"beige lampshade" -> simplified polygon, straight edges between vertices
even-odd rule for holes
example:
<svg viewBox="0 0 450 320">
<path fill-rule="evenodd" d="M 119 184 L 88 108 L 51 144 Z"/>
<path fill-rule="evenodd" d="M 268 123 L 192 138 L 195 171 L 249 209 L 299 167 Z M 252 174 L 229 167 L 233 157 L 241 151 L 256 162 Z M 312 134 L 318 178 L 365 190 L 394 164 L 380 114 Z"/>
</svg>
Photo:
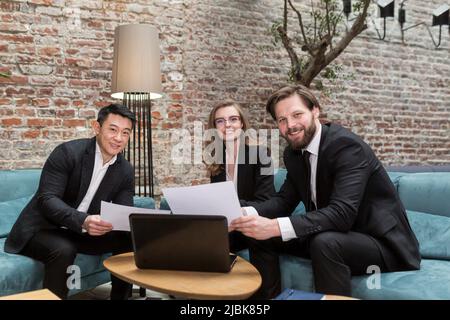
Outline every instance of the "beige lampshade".
<svg viewBox="0 0 450 320">
<path fill-rule="evenodd" d="M 131 93 L 150 93 L 150 99 L 156 99 L 162 96 L 160 61 L 159 39 L 157 29 L 152 26 L 144 24 L 135 24 L 118 26 L 115 30 L 114 52 L 112 78 L 111 96 L 122 100 L 124 92 Z"/>
</svg>

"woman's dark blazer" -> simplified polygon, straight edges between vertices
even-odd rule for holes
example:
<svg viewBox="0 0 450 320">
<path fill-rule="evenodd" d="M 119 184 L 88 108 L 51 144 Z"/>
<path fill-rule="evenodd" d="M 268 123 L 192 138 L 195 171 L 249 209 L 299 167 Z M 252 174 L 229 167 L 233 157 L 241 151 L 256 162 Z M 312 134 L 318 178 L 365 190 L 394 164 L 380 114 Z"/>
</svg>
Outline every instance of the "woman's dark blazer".
<svg viewBox="0 0 450 320">
<path fill-rule="evenodd" d="M 260 202 L 267 200 L 273 195 L 275 194 L 272 162 L 269 151 L 266 147 L 244 144 L 245 148 L 240 148 L 238 162 L 237 191 L 241 206 L 246 206 L 247 201 Z M 220 173 L 214 176 L 211 176 L 211 183 L 226 181 L 226 174 L 224 168 Z M 225 157 L 225 152 L 223 152 L 224 156 Z"/>
</svg>

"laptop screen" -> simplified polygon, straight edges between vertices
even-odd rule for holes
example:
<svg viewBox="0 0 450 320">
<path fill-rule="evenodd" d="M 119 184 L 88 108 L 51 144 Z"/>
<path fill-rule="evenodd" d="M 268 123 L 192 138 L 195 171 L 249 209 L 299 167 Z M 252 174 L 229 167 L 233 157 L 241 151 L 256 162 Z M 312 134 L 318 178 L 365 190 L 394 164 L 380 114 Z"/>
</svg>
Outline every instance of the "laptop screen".
<svg viewBox="0 0 450 320">
<path fill-rule="evenodd" d="M 136 266 L 142 269 L 155 269 L 218 272 L 228 272 L 230 268 L 230 262 L 227 219 L 223 216 L 196 215 L 130 214 L 130 223 Z"/>
</svg>

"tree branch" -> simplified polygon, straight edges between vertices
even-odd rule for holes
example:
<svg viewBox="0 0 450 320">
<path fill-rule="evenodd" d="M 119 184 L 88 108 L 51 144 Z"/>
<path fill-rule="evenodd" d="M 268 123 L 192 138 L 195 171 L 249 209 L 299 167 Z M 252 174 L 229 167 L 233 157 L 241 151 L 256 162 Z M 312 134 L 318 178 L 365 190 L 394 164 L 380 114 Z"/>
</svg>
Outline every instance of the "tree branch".
<svg viewBox="0 0 450 320">
<path fill-rule="evenodd" d="M 299 60 L 297 55 L 291 43 L 291 39 L 288 36 L 284 29 L 280 26 L 277 29 L 284 47 L 285 47 L 286 51 L 287 51 L 291 61 L 291 65 L 293 69 L 295 72 L 294 76 L 296 80 L 302 79 L 301 78 L 301 71 L 299 67 Z"/>
<path fill-rule="evenodd" d="M 282 43 L 288 54 L 291 62 L 291 75 L 297 82 L 309 87 L 315 77 L 344 51 L 351 41 L 367 28 L 365 21 L 370 3 L 370 0 L 360 0 L 362 5 L 362 9 L 351 27 L 337 43 L 332 43 L 333 39 L 336 35 L 337 24 L 341 21 L 343 12 L 341 12 L 335 16 L 336 11 L 336 7 L 325 0 L 325 6 L 326 16 L 322 17 L 322 14 L 316 13 L 313 1 L 311 0 L 314 28 L 314 38 L 308 38 L 306 34 L 301 12 L 294 6 L 292 0 L 284 0 L 283 23 L 277 26 L 277 31 Z M 301 57 L 297 55 L 291 39 L 288 35 L 288 12 L 289 6 L 296 13 L 300 29 L 304 44 L 301 49 L 308 52 L 309 58 L 306 64 L 302 64 Z"/>
<path fill-rule="evenodd" d="M 325 53 L 327 48 L 331 43 L 332 37 L 328 36 L 324 37 L 317 47 L 317 51 L 315 51 L 306 69 L 302 74 L 302 76 L 298 81 L 309 87 L 313 79 L 328 65 L 338 56 L 340 55 L 354 38 L 367 28 L 365 24 L 365 20 L 370 2 L 370 0 L 361 0 L 365 2 L 363 9 L 356 19 L 352 27 L 336 45 L 335 48 L 331 49 L 326 55 Z"/>
<path fill-rule="evenodd" d="M 338 24 L 341 20 L 343 17 L 343 11 L 341 11 L 338 17 L 337 17 L 333 26 L 333 34 L 332 32 L 333 38 L 336 33 L 336 29 Z"/>
<path fill-rule="evenodd" d="M 305 33 L 304 26 L 302 21 L 302 17 L 300 12 L 294 7 L 291 1 L 292 0 L 288 0 L 289 4 L 294 11 L 296 12 L 298 19 L 299 23 L 299 27 L 300 27 L 304 43 L 304 46 L 310 54 L 312 54 L 310 51 L 309 47 L 309 43 Z"/>
<path fill-rule="evenodd" d="M 311 9 L 314 20 L 314 35 L 313 42 L 314 44 L 317 40 L 316 34 L 317 28 L 317 20 L 315 12 L 313 0 L 311 0 Z"/>
<path fill-rule="evenodd" d="M 331 33 L 330 22 L 329 17 L 330 13 L 328 5 L 328 4 L 327 0 L 325 3 L 326 15 L 327 32 L 329 38 L 333 37 L 332 36 Z M 330 40 L 330 47 L 332 47 L 332 43 Z"/>
<path fill-rule="evenodd" d="M 320 72 L 326 66 L 325 53 L 332 39 L 326 35 L 317 46 L 316 51 L 311 59 L 308 64 L 306 70 L 302 74 L 300 81 L 305 86 L 309 87 L 312 81 Z"/>
<path fill-rule="evenodd" d="M 329 51 L 325 58 L 325 61 L 327 65 L 332 62 L 335 58 L 341 54 L 353 39 L 357 36 L 364 30 L 368 27 L 365 23 L 365 20 L 370 2 L 370 0 L 364 0 L 364 6 L 362 12 L 359 14 L 351 28 L 345 35 L 336 45 L 334 49 Z"/>
</svg>

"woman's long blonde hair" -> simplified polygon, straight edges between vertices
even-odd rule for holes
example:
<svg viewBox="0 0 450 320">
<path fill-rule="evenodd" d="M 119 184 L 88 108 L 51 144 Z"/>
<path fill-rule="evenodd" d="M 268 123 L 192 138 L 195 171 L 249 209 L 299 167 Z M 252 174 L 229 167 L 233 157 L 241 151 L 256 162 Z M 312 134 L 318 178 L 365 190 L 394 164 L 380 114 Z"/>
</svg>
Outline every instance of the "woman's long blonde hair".
<svg viewBox="0 0 450 320">
<path fill-rule="evenodd" d="M 250 127 L 248 120 L 243 111 L 242 106 L 237 103 L 231 100 L 225 100 L 215 105 L 211 111 L 208 118 L 207 129 L 216 129 L 215 122 L 215 115 L 218 110 L 222 108 L 229 107 L 234 107 L 238 113 L 240 117 L 242 125 L 242 129 L 243 133 Z M 217 175 L 224 170 L 224 164 L 212 163 L 214 164 L 207 165 L 207 169 L 209 176 L 213 176 Z M 248 143 L 247 139 L 245 143 Z"/>
</svg>

